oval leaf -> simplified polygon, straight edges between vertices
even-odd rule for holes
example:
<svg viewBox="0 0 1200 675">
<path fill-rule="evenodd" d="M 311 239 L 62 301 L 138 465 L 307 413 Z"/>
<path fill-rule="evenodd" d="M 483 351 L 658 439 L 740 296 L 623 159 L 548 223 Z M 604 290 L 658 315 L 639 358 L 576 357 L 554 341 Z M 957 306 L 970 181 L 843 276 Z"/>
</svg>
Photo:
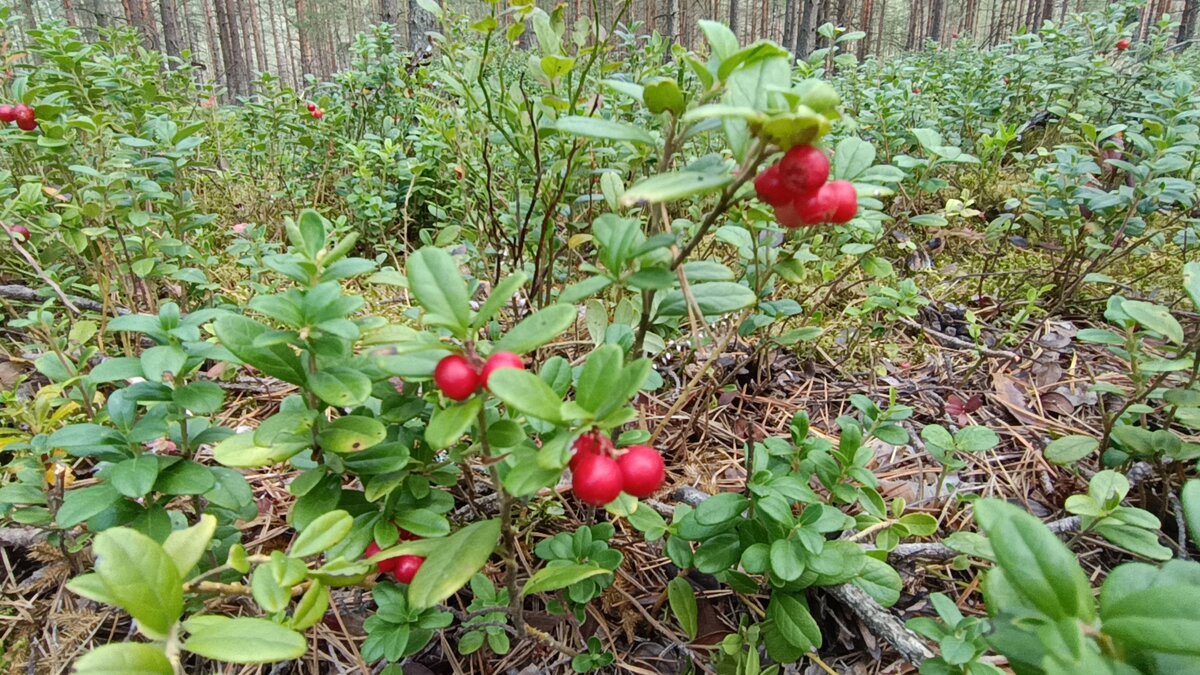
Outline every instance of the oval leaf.
<svg viewBox="0 0 1200 675">
<path fill-rule="evenodd" d="M 264 619 L 250 618 L 232 618 L 209 616 L 202 624 L 189 624 L 190 635 L 184 646 L 185 650 L 210 659 L 239 664 L 270 663 L 297 659 L 304 655 L 307 645 L 305 638 L 302 634 Z"/>
</svg>

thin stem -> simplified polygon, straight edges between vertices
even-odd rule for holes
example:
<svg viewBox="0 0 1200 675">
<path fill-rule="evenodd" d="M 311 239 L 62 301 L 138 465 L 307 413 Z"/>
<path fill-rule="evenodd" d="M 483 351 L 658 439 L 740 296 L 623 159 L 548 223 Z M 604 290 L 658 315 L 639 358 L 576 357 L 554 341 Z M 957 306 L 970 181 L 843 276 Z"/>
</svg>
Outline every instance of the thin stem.
<svg viewBox="0 0 1200 675">
<path fill-rule="evenodd" d="M 509 613 L 518 632 L 528 629 L 523 620 L 523 606 L 517 583 L 518 568 L 517 563 L 516 535 L 513 520 L 513 500 L 504 488 L 499 474 L 496 462 L 491 462 L 489 466 L 494 488 L 500 499 L 501 527 L 504 550 L 505 574 L 505 582 L 509 597 Z M 481 407 L 478 418 L 480 438 L 485 454 L 492 459 L 492 453 L 487 436 L 487 423 L 485 411 Z"/>
</svg>

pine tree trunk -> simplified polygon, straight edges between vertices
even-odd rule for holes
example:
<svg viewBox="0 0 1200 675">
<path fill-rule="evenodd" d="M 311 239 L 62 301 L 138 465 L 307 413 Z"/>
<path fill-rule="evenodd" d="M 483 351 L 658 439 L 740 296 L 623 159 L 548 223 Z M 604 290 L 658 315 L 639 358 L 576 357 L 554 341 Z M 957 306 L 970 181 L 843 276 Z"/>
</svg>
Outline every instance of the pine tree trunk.
<svg viewBox="0 0 1200 675">
<path fill-rule="evenodd" d="M 875 40 L 874 53 L 877 58 L 882 58 L 884 53 L 883 48 L 883 38 L 885 30 L 887 26 L 887 0 L 880 0 L 880 8 L 878 14 L 878 27 L 875 34 Z"/>
<path fill-rule="evenodd" d="M 72 27 L 76 27 L 78 23 L 73 0 L 64 0 L 62 1 L 64 16 L 67 24 Z"/>
<path fill-rule="evenodd" d="M 218 31 L 213 6 L 215 1 L 219 4 L 220 0 L 201 0 L 201 8 L 204 16 L 207 48 L 211 82 L 218 83 L 224 78 L 228 83 L 228 64 L 224 61 L 218 36 Z"/>
<path fill-rule="evenodd" d="M 178 10 L 175 0 L 160 0 L 160 13 L 162 22 L 163 46 L 167 55 L 179 57 L 182 52 L 180 30 L 177 22 L 178 16 Z"/>
<path fill-rule="evenodd" d="M 930 20 L 928 33 L 930 40 L 940 44 L 942 37 L 942 23 L 944 7 L 944 0 L 930 0 Z"/>
<path fill-rule="evenodd" d="M 662 16 L 660 32 L 667 38 L 669 43 L 674 43 L 677 35 L 675 25 L 677 8 L 676 4 L 676 0 L 665 0 L 665 11 Z M 653 4 L 652 1 L 647 4 Z"/>
<path fill-rule="evenodd" d="M 287 33 L 277 25 L 273 0 L 266 0 L 268 27 L 268 32 L 271 36 L 277 72 L 281 82 L 286 83 L 291 80 L 289 59 L 285 58 L 285 52 L 281 41 Z"/>
<path fill-rule="evenodd" d="M 141 0 L 141 16 L 144 17 L 144 26 L 149 44 L 149 48 L 156 51 L 161 50 L 161 43 L 157 23 L 153 9 L 152 4 L 150 0 Z"/>
<path fill-rule="evenodd" d="M 304 76 L 315 72 L 312 45 L 309 39 L 310 19 L 307 0 L 295 0 L 297 41 L 299 46 L 300 64 L 299 76 L 297 80 L 298 85 L 304 81 Z"/>
<path fill-rule="evenodd" d="M 216 18 L 219 31 L 226 86 L 232 95 L 237 96 L 243 92 L 240 39 L 237 32 L 234 0 L 213 0 L 216 12 Z"/>
<path fill-rule="evenodd" d="M 397 0 L 380 0 L 380 14 L 381 22 L 396 27 L 399 25 L 399 20 L 397 4 Z"/>
<path fill-rule="evenodd" d="M 409 18 L 409 43 L 414 51 L 420 51 L 429 43 L 426 34 L 436 29 L 436 20 L 434 16 L 419 6 L 416 0 L 409 0 L 408 4 Z"/>
<path fill-rule="evenodd" d="M 253 38 L 253 26 L 250 5 L 257 0 L 235 0 L 236 13 L 233 15 L 239 24 L 242 57 L 241 64 L 243 81 L 246 93 L 250 93 L 250 84 L 255 80 L 255 52 Z"/>
<path fill-rule="evenodd" d="M 858 58 L 861 60 L 865 58 L 867 54 L 867 50 L 870 40 L 870 35 L 872 20 L 873 4 L 873 0 L 863 0 L 860 30 L 867 32 L 863 39 L 858 42 Z"/>
<path fill-rule="evenodd" d="M 906 52 L 914 49 L 918 41 L 916 34 L 919 23 L 920 7 L 921 0 L 910 0 L 910 8 L 906 34 L 905 47 Z"/>
<path fill-rule="evenodd" d="M 813 25 L 815 21 L 816 5 L 818 0 L 801 0 L 803 3 L 800 20 L 797 27 L 797 31 L 795 53 L 798 58 L 805 59 L 813 50 Z"/>
<path fill-rule="evenodd" d="M 1200 0 L 1184 0 L 1183 8 L 1180 19 L 1180 25 L 1177 36 L 1177 43 L 1186 43 L 1193 39 L 1195 32 L 1198 6 L 1200 6 Z"/>
<path fill-rule="evenodd" d="M 109 18 L 105 10 L 101 4 L 101 0 L 90 0 L 90 10 L 96 27 L 107 27 L 109 24 Z"/>
<path fill-rule="evenodd" d="M 265 44 L 263 39 L 261 18 L 258 7 L 260 0 L 249 0 L 250 11 L 253 31 L 252 32 L 258 69 L 261 72 L 268 72 L 268 66 L 267 51 L 264 46 Z"/>
<path fill-rule="evenodd" d="M 179 22 L 184 50 L 191 52 L 193 61 L 198 58 L 198 51 L 191 19 L 191 12 L 189 7 L 188 0 L 179 0 L 178 4 L 179 10 Z"/>
<path fill-rule="evenodd" d="M 738 30 L 739 8 L 739 0 L 729 0 L 728 22 L 730 28 L 735 35 L 739 35 Z"/>
<path fill-rule="evenodd" d="M 786 0 L 785 4 L 783 21 L 784 29 L 782 43 L 785 49 L 794 51 L 794 45 L 796 34 L 796 29 L 795 16 L 797 9 L 796 4 L 796 0 Z"/>
</svg>

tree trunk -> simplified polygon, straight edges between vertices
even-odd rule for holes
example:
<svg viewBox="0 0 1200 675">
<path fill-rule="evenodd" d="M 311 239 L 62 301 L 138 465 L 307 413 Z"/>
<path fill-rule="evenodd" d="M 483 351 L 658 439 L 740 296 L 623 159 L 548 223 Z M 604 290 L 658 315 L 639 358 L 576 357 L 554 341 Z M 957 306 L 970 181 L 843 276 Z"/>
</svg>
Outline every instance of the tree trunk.
<svg viewBox="0 0 1200 675">
<path fill-rule="evenodd" d="M 191 19 L 191 12 L 189 7 L 188 0 L 179 0 L 179 13 L 180 18 L 179 22 L 183 43 L 183 49 L 192 53 L 192 60 L 198 59 L 198 50 Z"/>
<path fill-rule="evenodd" d="M 805 59 L 813 50 L 813 26 L 815 18 L 817 0 L 801 0 L 803 4 L 799 23 L 797 27 L 796 46 L 795 52 L 798 58 Z"/>
<path fill-rule="evenodd" d="M 65 19 L 68 25 L 72 27 L 77 27 L 78 23 L 73 0 L 63 0 L 62 4 Z"/>
<path fill-rule="evenodd" d="M 1195 32 L 1198 6 L 1200 6 L 1200 0 L 1184 0 L 1183 8 L 1180 19 L 1180 25 L 1177 37 L 1177 43 L 1184 43 L 1193 39 Z"/>
<path fill-rule="evenodd" d="M 921 0 L 910 0 L 910 8 L 905 43 L 905 51 L 912 51 L 919 42 L 916 34 L 920 23 L 919 18 L 920 14 Z"/>
<path fill-rule="evenodd" d="M 851 11 L 850 0 L 838 0 L 836 8 L 836 24 L 841 27 L 845 27 L 849 24 Z"/>
<path fill-rule="evenodd" d="M 268 66 L 267 51 L 264 47 L 264 41 L 262 33 L 262 25 L 261 18 L 258 7 L 260 0 L 250 0 L 249 4 L 253 31 L 252 33 L 253 37 L 258 68 L 259 72 L 268 72 Z"/>
<path fill-rule="evenodd" d="M 728 15 L 729 27 L 735 35 L 738 35 L 739 4 L 739 0 L 729 0 L 729 6 Z"/>
<path fill-rule="evenodd" d="M 872 25 L 873 0 L 863 0 L 860 30 L 867 32 L 863 39 L 858 42 L 858 58 L 861 60 L 865 59 L 870 39 L 871 23 Z"/>
<path fill-rule="evenodd" d="M 158 28 L 153 9 L 152 4 L 150 0 L 141 0 L 141 16 L 144 17 L 144 26 L 148 40 L 150 49 L 157 51 L 161 49 L 161 43 Z"/>
<path fill-rule="evenodd" d="M 878 24 L 878 28 L 875 37 L 875 42 L 874 53 L 877 58 L 882 58 L 884 53 L 883 48 L 883 38 L 885 30 L 887 26 L 887 0 L 881 0 L 880 5 Z"/>
<path fill-rule="evenodd" d="M 241 62 L 242 58 L 240 39 L 237 32 L 234 0 L 213 0 L 216 12 L 216 18 L 219 31 L 226 86 L 230 93 L 235 96 L 243 93 L 242 70 Z"/>
<path fill-rule="evenodd" d="M 669 43 L 674 43 L 676 36 L 675 22 L 676 20 L 676 0 L 666 0 L 665 5 L 665 11 L 661 18 L 662 27 L 660 31 L 667 39 Z M 654 6 L 653 0 L 649 0 L 647 4 Z"/>
<path fill-rule="evenodd" d="M 171 56 L 180 56 L 182 52 L 180 31 L 178 23 L 178 10 L 175 0 L 160 0 L 160 13 L 162 22 L 163 46 L 166 53 Z"/>
<path fill-rule="evenodd" d="M 928 33 L 930 39 L 940 45 L 942 37 L 942 24 L 944 8 L 944 0 L 930 0 L 930 24 Z"/>
<path fill-rule="evenodd" d="M 289 66 L 289 59 L 285 58 L 285 51 L 281 42 L 287 33 L 277 26 L 273 0 L 267 0 L 266 4 L 268 24 L 268 32 L 271 36 L 276 65 L 277 74 L 283 83 L 290 81 Z"/>
<path fill-rule="evenodd" d="M 408 4 L 409 18 L 409 42 L 414 52 L 420 51 L 429 43 L 426 34 L 436 29 L 436 20 L 434 16 L 419 6 L 416 0 L 409 0 Z"/>
<path fill-rule="evenodd" d="M 297 66 L 293 71 L 295 75 L 294 82 L 298 88 L 304 85 L 306 75 L 312 72 L 312 49 L 306 35 L 308 17 L 307 12 L 307 0 L 295 0 L 293 5 L 296 16 L 295 22 L 289 24 L 289 28 L 294 26 L 296 37 L 294 41 L 289 37 L 288 43 L 292 56 L 293 63 Z"/>
<path fill-rule="evenodd" d="M 206 42 L 208 53 L 208 59 L 210 71 L 209 82 L 220 83 L 223 77 L 228 84 L 228 62 L 223 60 L 223 56 L 218 38 L 217 24 L 213 8 L 214 2 L 218 3 L 222 0 L 201 0 L 201 6 L 205 22 Z"/>
<path fill-rule="evenodd" d="M 97 27 L 108 27 L 109 23 L 109 17 L 101 4 L 101 0 L 90 0 L 90 9 L 94 22 Z"/>
<path fill-rule="evenodd" d="M 251 84 L 255 78 L 255 52 L 253 38 L 253 26 L 250 5 L 258 0 L 234 0 L 237 13 L 233 15 L 240 25 L 240 33 L 242 58 L 241 62 L 243 82 L 245 86 L 245 92 L 249 93 Z"/>
<path fill-rule="evenodd" d="M 396 32 L 396 29 L 399 25 L 399 17 L 398 13 L 397 0 L 380 0 L 380 17 L 382 22 L 393 26 L 393 31 Z"/>
<path fill-rule="evenodd" d="M 785 4 L 783 24 L 784 23 L 783 45 L 785 49 L 794 51 L 794 46 L 796 35 L 796 28 L 795 17 L 797 9 L 796 4 L 796 0 L 786 0 Z"/>
</svg>

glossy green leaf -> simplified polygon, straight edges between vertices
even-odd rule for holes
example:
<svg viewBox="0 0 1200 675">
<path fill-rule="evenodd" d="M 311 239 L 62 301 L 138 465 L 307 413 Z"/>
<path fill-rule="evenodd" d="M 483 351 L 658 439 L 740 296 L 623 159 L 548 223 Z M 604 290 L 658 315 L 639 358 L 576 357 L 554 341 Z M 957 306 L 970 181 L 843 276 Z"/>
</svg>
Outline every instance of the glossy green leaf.
<svg viewBox="0 0 1200 675">
<path fill-rule="evenodd" d="M 595 576 L 613 574 L 610 570 L 605 569 L 593 564 L 574 564 L 544 568 L 533 575 L 526 583 L 521 593 L 522 597 L 537 593 L 543 593 L 558 590 Z"/>
<path fill-rule="evenodd" d="M 698 606 L 694 590 L 689 582 L 684 577 L 678 576 L 669 581 L 667 588 L 669 604 L 676 619 L 687 635 L 690 640 L 695 640 L 698 635 Z"/>
<path fill-rule="evenodd" d="M 409 256 L 407 270 L 409 288 L 426 312 L 424 319 L 426 323 L 446 327 L 462 332 L 470 324 L 470 309 L 467 288 L 463 275 L 450 254 L 438 248 L 425 247 Z"/>
<path fill-rule="evenodd" d="M 203 623 L 195 624 L 189 622 L 188 627 L 190 635 L 183 646 L 185 650 L 207 658 L 229 663 L 242 664 L 269 663 L 298 659 L 306 653 L 307 641 L 302 634 L 267 620 L 255 618 L 234 618 L 207 616 Z"/>
<path fill-rule="evenodd" d="M 409 605 L 414 610 L 429 609 L 460 590 L 487 562 L 499 541 L 500 520 L 492 519 L 471 524 L 437 543 L 437 547 L 426 559 L 409 588 Z"/>
<path fill-rule="evenodd" d="M 705 195 L 719 190 L 732 182 L 733 178 L 732 174 L 689 171 L 681 171 L 660 174 L 644 179 L 627 189 L 621 197 L 621 204 L 628 207 L 643 204 L 669 203 L 693 197 Z"/>
<path fill-rule="evenodd" d="M 490 391 L 511 408 L 526 415 L 551 422 L 561 422 L 562 400 L 545 381 L 531 372 L 514 369 L 505 369 L 492 373 L 489 382 Z"/>
<path fill-rule="evenodd" d="M 615 141 L 625 141 L 643 144 L 651 144 L 655 142 L 653 136 L 643 129 L 629 124 L 604 119 L 596 117 L 570 116 L 564 116 L 555 123 L 555 128 L 560 132 L 593 139 Z"/>
<path fill-rule="evenodd" d="M 509 330 L 495 346 L 494 352 L 513 352 L 521 355 L 530 352 L 550 342 L 574 325 L 578 310 L 574 305 L 558 304 L 544 308 L 527 317 Z"/>
<path fill-rule="evenodd" d="M 79 675 L 173 675 L 175 671 L 161 647 L 142 643 L 115 643 L 99 647 L 85 654 L 75 661 L 73 672 Z"/>
<path fill-rule="evenodd" d="M 204 513 L 196 525 L 180 530 L 173 531 L 163 543 L 163 550 L 172 559 L 181 578 L 185 578 L 190 571 L 194 569 L 208 549 L 216 530 L 217 522 L 215 517 Z"/>
<path fill-rule="evenodd" d="M 93 550 L 96 556 L 95 570 L 106 587 L 111 598 L 137 621 L 140 630 L 152 639 L 165 639 L 183 611 L 182 581 L 176 565 L 158 543 L 138 531 L 117 526 L 101 532 L 93 541 Z"/>
<path fill-rule="evenodd" d="M 354 524 L 354 518 L 344 510 L 337 510 L 325 514 L 308 524 L 295 540 L 291 548 L 291 556 L 302 558 L 322 553 L 338 543 L 349 533 Z"/>
<path fill-rule="evenodd" d="M 455 444 L 459 439 L 475 421 L 482 406 L 483 398 L 475 397 L 463 403 L 449 405 L 448 407 L 436 410 L 425 430 L 425 438 L 430 447 L 437 451 Z M 494 387 L 499 375 L 512 370 L 495 372 L 490 381 Z"/>
</svg>

